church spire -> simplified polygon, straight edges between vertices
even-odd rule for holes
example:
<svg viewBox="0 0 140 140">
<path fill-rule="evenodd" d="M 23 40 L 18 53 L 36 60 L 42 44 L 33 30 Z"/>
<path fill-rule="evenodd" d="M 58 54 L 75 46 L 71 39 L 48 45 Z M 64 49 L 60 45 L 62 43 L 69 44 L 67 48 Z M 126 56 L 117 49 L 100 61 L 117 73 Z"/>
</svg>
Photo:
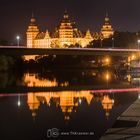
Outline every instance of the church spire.
<svg viewBox="0 0 140 140">
<path fill-rule="evenodd" d="M 64 19 L 68 19 L 69 17 L 67 10 L 66 8 L 64 14 Z"/>
<path fill-rule="evenodd" d="M 105 22 L 105 24 L 109 24 L 110 19 L 109 18 L 108 13 L 106 13 Z"/>
<path fill-rule="evenodd" d="M 86 33 L 86 34 L 85 38 L 88 39 L 93 39 L 91 33 L 89 29 L 88 29 Z"/>
<path fill-rule="evenodd" d="M 32 18 L 34 18 L 34 14 L 32 10 Z"/>
<path fill-rule="evenodd" d="M 31 20 L 30 21 L 30 25 L 36 25 L 36 20 L 34 16 L 34 13 L 32 12 Z"/>
</svg>

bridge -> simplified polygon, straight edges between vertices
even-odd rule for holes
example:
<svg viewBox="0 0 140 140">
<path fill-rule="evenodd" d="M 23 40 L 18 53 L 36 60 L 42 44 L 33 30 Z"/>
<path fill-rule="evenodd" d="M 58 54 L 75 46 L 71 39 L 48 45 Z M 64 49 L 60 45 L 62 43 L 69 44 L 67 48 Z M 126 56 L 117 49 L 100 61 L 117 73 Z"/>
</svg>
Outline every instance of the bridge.
<svg viewBox="0 0 140 140">
<path fill-rule="evenodd" d="M 125 85 L 121 84 L 117 85 L 119 84 L 112 84 L 106 85 L 107 84 L 103 85 L 89 85 L 73 86 L 67 86 L 61 87 L 63 86 L 48 87 L 32 86 L 34 87 L 22 86 L 15 86 L 3 88 L 0 88 L 0 94 L 3 93 L 21 93 L 38 92 L 52 92 L 69 91 L 89 91 L 89 90 L 94 92 L 95 93 L 104 93 L 121 92 L 135 92 L 140 91 L 140 88 L 132 85 L 126 84 Z"/>
<path fill-rule="evenodd" d="M 87 56 L 103 55 L 118 56 L 128 56 L 134 54 L 139 54 L 140 52 L 140 50 L 138 49 L 128 49 L 112 48 L 107 48 L 109 47 L 103 48 L 27 48 L 24 46 L 0 46 L 0 55 L 9 55 L 14 56 L 12 55 L 16 56 L 29 55 L 66 55 Z"/>
</svg>

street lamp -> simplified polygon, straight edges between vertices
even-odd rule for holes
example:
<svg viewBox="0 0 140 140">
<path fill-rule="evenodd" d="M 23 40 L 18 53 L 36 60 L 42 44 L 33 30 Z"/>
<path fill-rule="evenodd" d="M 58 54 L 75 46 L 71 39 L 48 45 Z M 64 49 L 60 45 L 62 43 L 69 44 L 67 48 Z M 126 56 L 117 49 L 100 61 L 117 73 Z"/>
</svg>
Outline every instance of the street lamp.
<svg viewBox="0 0 140 140">
<path fill-rule="evenodd" d="M 114 37 L 112 37 L 112 48 L 114 48 Z"/>
<path fill-rule="evenodd" d="M 140 39 L 137 40 L 138 44 L 138 50 L 139 52 L 140 47 L 139 49 L 140 45 Z M 138 57 L 140 57 L 140 54 L 138 53 Z M 139 62 L 140 64 L 140 59 Z"/>
<path fill-rule="evenodd" d="M 139 49 L 140 41 L 140 39 L 137 40 L 138 45 L 138 49 Z"/>
<path fill-rule="evenodd" d="M 19 46 L 20 38 L 20 36 L 18 34 L 16 37 L 17 42 L 17 46 Z"/>
<path fill-rule="evenodd" d="M 103 46 L 103 39 L 101 39 L 100 41 L 101 49 Z"/>
</svg>

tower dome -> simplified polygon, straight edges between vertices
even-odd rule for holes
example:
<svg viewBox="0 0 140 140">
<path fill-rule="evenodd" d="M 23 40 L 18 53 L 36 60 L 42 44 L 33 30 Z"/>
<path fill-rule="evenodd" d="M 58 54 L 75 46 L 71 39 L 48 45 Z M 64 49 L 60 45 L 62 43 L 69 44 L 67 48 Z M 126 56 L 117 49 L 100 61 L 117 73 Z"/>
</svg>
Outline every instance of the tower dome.
<svg viewBox="0 0 140 140">
<path fill-rule="evenodd" d="M 33 13 L 32 12 L 32 16 L 30 20 L 30 25 L 35 25 L 36 24 L 36 20 Z"/>
<path fill-rule="evenodd" d="M 108 13 L 106 13 L 105 22 L 105 24 L 108 24 L 110 19 L 109 20 Z"/>
</svg>

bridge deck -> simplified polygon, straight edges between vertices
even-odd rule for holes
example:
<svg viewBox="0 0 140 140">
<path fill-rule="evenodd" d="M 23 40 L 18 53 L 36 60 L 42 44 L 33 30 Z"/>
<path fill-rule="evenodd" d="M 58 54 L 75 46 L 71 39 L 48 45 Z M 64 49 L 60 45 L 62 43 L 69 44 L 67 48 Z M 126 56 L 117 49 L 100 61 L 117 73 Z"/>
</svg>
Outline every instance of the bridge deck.
<svg viewBox="0 0 140 140">
<path fill-rule="evenodd" d="M 140 50 L 136 49 L 124 49 L 108 48 L 62 48 L 64 49 L 58 48 L 27 48 L 24 46 L 16 47 L 18 46 L 0 46 L 0 55 L 31 55 L 108 55 L 121 56 L 125 56 L 135 53 L 140 53 Z"/>
<path fill-rule="evenodd" d="M 76 86 L 60 87 L 32 87 L 22 86 L 10 87 L 4 88 L 0 88 L 0 93 L 20 93 L 37 92 L 49 92 L 66 91 L 85 91 L 89 90 L 94 92 L 95 93 L 105 93 L 120 92 L 120 93 L 123 92 L 135 92 L 140 91 L 140 88 L 136 88 L 135 86 L 125 85 L 118 85 L 114 84 L 116 85 L 110 85 L 106 86 L 108 85 L 101 86 L 97 85 L 93 86 L 94 85 Z"/>
</svg>

